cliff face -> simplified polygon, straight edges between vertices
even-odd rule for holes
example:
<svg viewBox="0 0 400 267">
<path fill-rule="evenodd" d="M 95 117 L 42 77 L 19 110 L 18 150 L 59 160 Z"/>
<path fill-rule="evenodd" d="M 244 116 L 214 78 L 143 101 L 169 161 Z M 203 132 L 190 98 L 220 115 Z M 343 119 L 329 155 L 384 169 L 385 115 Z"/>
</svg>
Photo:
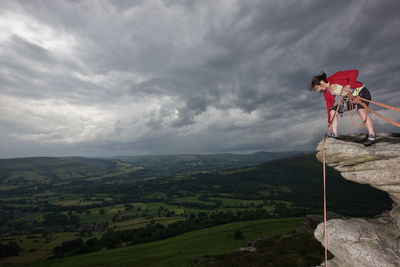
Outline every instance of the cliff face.
<svg viewBox="0 0 400 267">
<path fill-rule="evenodd" d="M 340 172 L 344 178 L 358 183 L 367 184 L 378 189 L 388 192 L 394 203 L 392 210 L 384 213 L 378 218 L 365 219 L 359 218 L 347 219 L 336 219 L 327 221 L 328 250 L 336 257 L 328 262 L 328 267 L 341 266 L 400 266 L 400 134 L 391 134 L 379 133 L 377 137 L 377 143 L 368 148 L 362 144 L 365 135 L 354 135 L 342 136 L 338 139 L 328 138 L 326 145 L 326 163 Z M 322 222 L 314 232 L 315 237 L 324 245 L 324 227 Z M 322 150 L 323 140 L 317 146 L 317 159 L 322 162 Z M 327 177 L 327 189 L 329 192 L 329 177 Z M 327 206 L 329 210 L 329 198 Z"/>
</svg>

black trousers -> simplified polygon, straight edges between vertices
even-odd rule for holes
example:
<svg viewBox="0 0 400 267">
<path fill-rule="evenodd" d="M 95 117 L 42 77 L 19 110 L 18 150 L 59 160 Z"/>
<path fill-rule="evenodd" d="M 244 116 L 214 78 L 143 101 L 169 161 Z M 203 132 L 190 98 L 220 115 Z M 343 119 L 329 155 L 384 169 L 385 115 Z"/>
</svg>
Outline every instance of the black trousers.
<svg viewBox="0 0 400 267">
<path fill-rule="evenodd" d="M 350 104 L 345 95 L 343 98 L 343 99 L 342 103 L 338 110 L 339 114 L 341 114 L 345 112 L 350 110 Z M 359 96 L 365 99 L 370 100 L 371 100 L 371 95 L 369 91 L 365 86 L 359 93 Z M 357 110 L 360 109 L 364 109 L 364 108 L 361 104 L 357 104 Z M 335 105 L 335 106 L 330 109 L 332 110 L 336 110 L 338 105 Z M 369 102 L 365 101 L 361 101 L 364 103 L 368 106 L 369 106 Z"/>
</svg>

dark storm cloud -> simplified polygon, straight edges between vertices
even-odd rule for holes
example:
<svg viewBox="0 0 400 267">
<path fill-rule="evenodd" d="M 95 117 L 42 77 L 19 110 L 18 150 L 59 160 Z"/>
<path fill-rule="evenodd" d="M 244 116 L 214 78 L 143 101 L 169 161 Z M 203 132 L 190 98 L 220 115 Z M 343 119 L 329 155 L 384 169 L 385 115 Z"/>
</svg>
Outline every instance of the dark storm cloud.
<svg viewBox="0 0 400 267">
<path fill-rule="evenodd" d="M 43 147 L 43 152 L 55 153 L 53 147 L 61 147 L 71 153 L 85 154 L 162 153 L 308 149 L 312 150 L 325 131 L 326 123 L 325 103 L 321 94 L 307 92 L 311 78 L 323 70 L 330 74 L 343 69 L 360 69 L 359 79 L 370 88 L 374 99 L 392 105 L 397 105 L 400 94 L 396 88 L 400 81 L 399 45 L 400 3 L 396 0 L 378 1 L 227 1 L 105 1 L 2 1 L 0 14 L 3 20 L 0 25 L 0 73 L 2 126 L 8 130 L 0 132 L 3 144 L 7 149 L 2 156 L 23 154 L 23 149 L 18 147 L 18 139 Z M 343 132 L 360 131 L 343 121 Z M 377 127 L 388 130 L 384 124 L 377 123 Z"/>
</svg>

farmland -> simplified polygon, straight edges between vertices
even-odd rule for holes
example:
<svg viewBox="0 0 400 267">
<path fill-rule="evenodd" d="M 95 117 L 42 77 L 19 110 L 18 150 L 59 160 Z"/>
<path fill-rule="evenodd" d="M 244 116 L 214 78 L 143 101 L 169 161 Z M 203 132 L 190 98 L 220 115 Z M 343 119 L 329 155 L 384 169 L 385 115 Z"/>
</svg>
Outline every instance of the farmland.
<svg viewBox="0 0 400 267">
<path fill-rule="evenodd" d="M 179 240 L 180 236 L 191 236 L 192 232 L 215 229 L 236 223 L 246 229 L 245 225 L 257 221 L 298 217 L 298 222 L 303 221 L 306 214 L 321 213 L 321 166 L 312 155 L 299 155 L 289 158 L 269 160 L 259 164 L 261 153 L 241 161 L 239 157 L 228 156 L 225 162 L 222 156 L 175 156 L 103 159 L 69 158 L 36 158 L 0 160 L 0 206 L 1 212 L 0 243 L 8 248 L 10 255 L 0 258 L 0 263 L 30 263 L 56 257 L 68 259 L 78 254 L 109 253 L 117 248 L 122 251 L 149 246 L 145 244 L 162 244 L 168 240 Z M 361 216 L 373 216 L 390 207 L 390 198 L 384 193 L 365 185 L 355 184 L 342 179 L 335 170 L 328 168 L 330 209 L 344 215 Z M 199 249 L 190 258 L 201 257 L 201 253 L 215 254 L 232 252 L 233 246 L 228 252 L 215 248 L 214 253 Z M 262 236 L 263 230 L 254 230 L 253 236 L 246 232 L 245 237 L 256 238 Z M 233 241 L 236 249 L 240 242 Z M 218 242 L 209 237 L 210 242 Z M 142 262 L 152 262 L 151 258 Z M 238 168 L 232 168 L 236 163 Z M 85 259 L 90 256 L 81 256 Z"/>
</svg>

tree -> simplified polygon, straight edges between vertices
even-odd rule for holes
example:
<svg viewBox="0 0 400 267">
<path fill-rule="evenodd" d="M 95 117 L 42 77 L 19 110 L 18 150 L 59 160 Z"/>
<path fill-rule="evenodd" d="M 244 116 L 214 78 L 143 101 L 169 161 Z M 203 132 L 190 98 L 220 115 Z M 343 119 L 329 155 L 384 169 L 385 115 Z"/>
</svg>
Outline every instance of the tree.
<svg viewBox="0 0 400 267">
<path fill-rule="evenodd" d="M 4 257 L 17 256 L 21 250 L 21 249 L 17 244 L 16 242 L 10 242 L 6 245 L 2 245 L 4 244 L 0 243 L 0 257 Z"/>
<path fill-rule="evenodd" d="M 243 232 L 239 230 L 238 230 L 236 231 L 235 232 L 233 236 L 235 238 L 233 239 L 240 240 L 244 238 Z"/>
<path fill-rule="evenodd" d="M 61 245 L 61 250 L 63 253 L 67 253 L 75 251 L 77 251 L 82 248 L 83 248 L 84 244 L 83 240 L 80 238 L 77 239 L 63 242 Z"/>
<path fill-rule="evenodd" d="M 102 249 L 103 247 L 103 245 L 101 241 L 96 238 L 90 238 L 92 239 L 88 239 L 85 244 L 85 249 L 89 252 L 98 251 Z"/>
<path fill-rule="evenodd" d="M 101 240 L 103 244 L 107 249 L 120 247 L 122 241 L 120 237 L 117 232 L 111 231 L 113 230 L 109 230 L 105 233 L 104 233 L 101 239 Z"/>
</svg>

